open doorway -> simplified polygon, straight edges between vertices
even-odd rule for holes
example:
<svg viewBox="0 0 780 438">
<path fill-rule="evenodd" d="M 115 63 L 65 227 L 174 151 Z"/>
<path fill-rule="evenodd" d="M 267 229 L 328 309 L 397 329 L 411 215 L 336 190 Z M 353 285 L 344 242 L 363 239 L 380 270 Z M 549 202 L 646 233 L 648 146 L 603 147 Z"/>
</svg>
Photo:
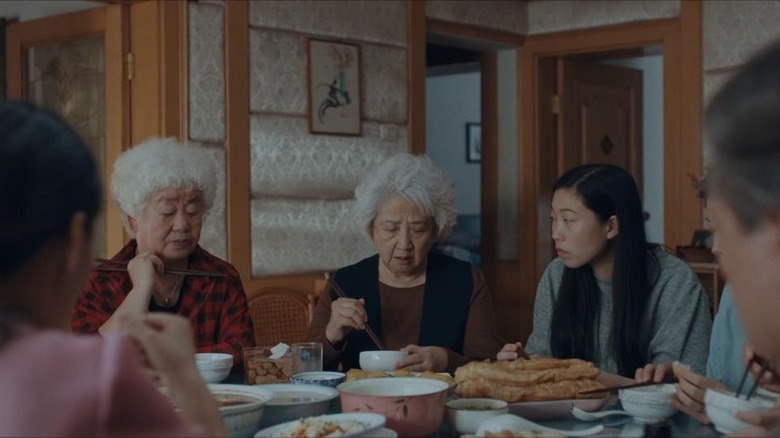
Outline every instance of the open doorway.
<svg viewBox="0 0 780 438">
<path fill-rule="evenodd" d="M 469 105 L 471 113 L 445 122 L 447 142 L 428 132 L 427 118 L 437 119 L 438 114 L 432 114 L 436 98 L 425 92 L 421 99 L 411 92 L 410 134 L 413 152 L 430 154 L 439 166 L 448 168 L 447 162 L 456 163 L 461 170 L 449 166 L 459 194 L 459 222 L 452 237 L 445 245 L 452 244 L 450 248 L 439 248 L 455 256 L 479 265 L 493 297 L 500 332 L 508 334 L 516 331 L 516 315 L 506 311 L 516 299 L 517 277 L 517 258 L 522 257 L 519 244 L 518 141 L 518 50 L 524 42 L 524 36 L 501 31 L 425 18 L 419 26 L 412 26 L 410 52 L 413 89 L 422 91 L 439 83 L 457 82 L 457 78 L 445 76 L 463 75 L 460 79 L 469 83 L 471 100 L 479 103 Z M 427 56 L 417 56 L 432 49 L 433 55 L 427 57 L 429 62 L 442 63 L 442 67 L 422 68 Z M 449 88 L 447 99 L 464 92 L 453 89 L 467 86 L 462 84 Z M 422 118 L 415 108 L 426 108 Z M 443 54 L 443 60 L 433 61 Z M 419 9 L 414 16 L 421 17 Z M 454 67 L 446 64 L 461 64 Z M 471 178 L 459 182 L 464 177 Z"/>
<path fill-rule="evenodd" d="M 428 42 L 426 48 L 426 154 L 454 180 L 456 194 L 457 222 L 451 234 L 445 242 L 439 242 L 434 250 L 479 266 L 481 265 L 481 93 L 481 55 L 479 51 Z"/>
</svg>

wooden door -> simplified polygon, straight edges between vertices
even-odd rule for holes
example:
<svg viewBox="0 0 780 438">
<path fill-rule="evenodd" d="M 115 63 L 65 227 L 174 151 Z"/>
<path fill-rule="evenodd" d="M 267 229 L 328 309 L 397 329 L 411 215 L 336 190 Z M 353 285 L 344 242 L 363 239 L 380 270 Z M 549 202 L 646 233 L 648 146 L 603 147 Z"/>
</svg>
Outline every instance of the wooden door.
<svg viewBox="0 0 780 438">
<path fill-rule="evenodd" d="M 558 95 L 560 99 L 560 113 L 558 143 L 558 175 L 577 165 L 591 163 L 606 163 L 618 165 L 626 169 L 634 176 L 641 193 L 642 175 L 642 70 L 558 59 Z"/>
<path fill-rule="evenodd" d="M 129 87 L 124 71 L 125 55 L 128 51 L 127 6 L 116 4 L 88 10 L 11 24 L 7 30 L 7 60 L 8 98 L 29 101 L 58 113 L 86 140 L 95 155 L 104 184 L 107 189 L 113 163 L 129 141 Z M 101 256 L 111 255 L 123 246 L 124 239 L 120 215 L 105 189 L 104 214 L 96 223 L 96 251 Z"/>
</svg>

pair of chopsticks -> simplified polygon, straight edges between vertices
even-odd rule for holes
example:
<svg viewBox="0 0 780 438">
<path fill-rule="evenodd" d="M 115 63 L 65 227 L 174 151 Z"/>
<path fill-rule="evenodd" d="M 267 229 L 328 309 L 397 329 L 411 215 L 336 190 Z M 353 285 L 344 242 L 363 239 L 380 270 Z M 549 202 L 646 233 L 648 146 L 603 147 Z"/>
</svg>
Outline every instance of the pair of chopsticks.
<svg viewBox="0 0 780 438">
<path fill-rule="evenodd" d="M 378 348 L 380 351 L 385 349 L 383 345 L 371 328 L 367 323 L 366 325 L 365 332 L 370 338 Z M 338 296 L 343 298 L 347 298 L 347 296 L 337 283 L 335 282 L 333 278 L 329 278 L 329 282 L 332 288 Z"/>
<path fill-rule="evenodd" d="M 753 383 L 749 389 L 744 395 L 746 400 L 748 400 L 753 396 L 754 396 L 758 388 L 759 381 L 766 371 L 770 371 L 774 372 L 768 360 L 758 356 L 754 355 L 746 365 L 738 387 L 736 391 L 736 396 L 738 399 L 744 387 L 753 364 L 758 364 L 762 367 L 759 375 L 755 378 Z"/>
<path fill-rule="evenodd" d="M 171 267 L 165 266 L 164 273 L 169 274 L 197 276 L 225 277 L 228 274 L 222 273 L 188 269 Z M 101 264 L 94 269 L 105 271 L 118 271 L 127 272 L 127 262 L 123 261 L 119 261 L 100 258 L 95 258 L 94 261 Z"/>
<path fill-rule="evenodd" d="M 609 387 L 581 392 L 578 393 L 581 395 L 595 394 L 602 393 L 615 393 L 623 389 L 637 388 L 641 387 L 652 386 L 667 383 L 676 383 L 677 379 L 673 377 L 669 376 L 660 382 L 648 382 L 638 383 Z"/>
</svg>

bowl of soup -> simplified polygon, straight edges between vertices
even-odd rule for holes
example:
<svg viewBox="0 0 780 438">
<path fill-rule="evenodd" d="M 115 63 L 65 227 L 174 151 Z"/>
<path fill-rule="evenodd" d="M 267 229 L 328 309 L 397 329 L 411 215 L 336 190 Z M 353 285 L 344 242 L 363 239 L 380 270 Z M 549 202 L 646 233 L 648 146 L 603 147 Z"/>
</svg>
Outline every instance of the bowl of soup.
<svg viewBox="0 0 780 438">
<path fill-rule="evenodd" d="M 273 393 L 272 398 L 266 403 L 261 425 L 264 428 L 302 418 L 322 415 L 338 410 L 338 399 L 339 393 L 336 389 L 324 386 L 308 384 L 291 384 L 276 384 L 254 385 L 249 388 L 265 388 Z"/>
<path fill-rule="evenodd" d="M 261 426 L 261 421 L 266 403 L 273 398 L 273 393 L 267 389 L 257 388 L 248 389 L 241 385 L 232 385 L 210 384 L 209 389 L 217 404 L 220 413 L 231 436 L 235 437 L 252 436 Z"/>
</svg>

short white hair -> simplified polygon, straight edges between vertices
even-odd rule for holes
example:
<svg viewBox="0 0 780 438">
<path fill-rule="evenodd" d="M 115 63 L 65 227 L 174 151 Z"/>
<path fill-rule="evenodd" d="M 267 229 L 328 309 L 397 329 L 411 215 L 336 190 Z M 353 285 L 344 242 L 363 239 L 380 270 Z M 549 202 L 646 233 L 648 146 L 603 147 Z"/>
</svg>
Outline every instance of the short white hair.
<svg viewBox="0 0 780 438">
<path fill-rule="evenodd" d="M 356 203 L 355 211 L 357 224 L 366 231 L 371 238 L 371 228 L 381 205 L 388 200 L 398 197 L 411 201 L 427 215 L 433 218 L 437 229 L 438 237 L 441 241 L 450 235 L 457 216 L 455 201 L 454 183 L 447 173 L 435 166 L 431 159 L 425 156 L 402 153 L 390 158 L 366 175 L 355 191 Z"/>
<path fill-rule="evenodd" d="M 212 156 L 206 148 L 195 144 L 184 145 L 173 138 L 150 138 L 126 151 L 115 161 L 111 183 L 111 190 L 113 198 L 121 211 L 123 224 L 130 235 L 134 235 L 129 227 L 127 217 L 130 216 L 137 219 L 150 200 L 151 195 L 157 191 L 170 188 L 182 188 L 188 190 L 196 190 L 201 191 L 205 217 L 213 204 L 217 184 L 216 171 Z"/>
</svg>

